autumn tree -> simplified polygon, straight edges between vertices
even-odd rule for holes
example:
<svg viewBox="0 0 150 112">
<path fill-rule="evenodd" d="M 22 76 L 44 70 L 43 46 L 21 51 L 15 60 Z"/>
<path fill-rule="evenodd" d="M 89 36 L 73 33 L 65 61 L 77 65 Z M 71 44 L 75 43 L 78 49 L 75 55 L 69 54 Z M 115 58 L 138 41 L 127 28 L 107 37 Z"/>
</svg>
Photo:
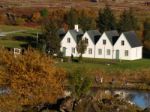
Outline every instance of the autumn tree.
<svg viewBox="0 0 150 112">
<path fill-rule="evenodd" d="M 97 26 L 101 32 L 108 30 L 115 30 L 116 28 L 116 19 L 114 15 L 112 10 L 107 6 L 108 7 L 105 7 L 102 11 L 100 10 L 98 15 L 97 22 Z"/>
<path fill-rule="evenodd" d="M 48 20 L 50 19 L 45 19 L 43 23 L 42 29 L 43 31 L 43 36 L 45 40 L 46 44 L 46 51 L 48 51 L 51 55 L 56 54 L 58 54 L 60 50 L 60 39 L 58 34 L 58 30 L 59 28 L 57 22 L 57 20 L 56 22 L 54 18 L 52 19 Z"/>
<path fill-rule="evenodd" d="M 121 32 L 125 31 L 136 30 L 138 26 L 137 21 L 137 19 L 134 14 L 132 9 L 128 9 L 130 10 L 123 10 L 125 11 L 121 14 L 120 19 L 118 25 L 119 31 Z"/>
<path fill-rule="evenodd" d="M 32 16 L 32 21 L 35 22 L 40 22 L 41 20 L 41 16 L 39 12 L 34 12 Z"/>
<path fill-rule="evenodd" d="M 10 91 L 3 95 L 0 95 L 0 111 L 3 112 L 16 112 L 21 111 L 23 105 L 32 105 L 32 106 L 49 102 L 50 103 L 54 103 L 63 93 L 65 77 L 65 73 L 63 69 L 58 68 L 54 65 L 54 61 L 51 58 L 44 54 L 39 53 L 39 52 L 32 49 L 25 51 L 23 55 L 19 55 L 15 58 L 12 53 L 4 49 L 0 49 L 0 57 L 1 55 L 0 62 L 0 87 L 6 88 Z"/>
<path fill-rule="evenodd" d="M 77 52 L 81 55 L 79 57 L 79 61 L 83 60 L 82 59 L 82 56 L 85 52 L 87 48 L 88 40 L 87 39 L 83 39 L 79 41 L 77 45 Z"/>
</svg>

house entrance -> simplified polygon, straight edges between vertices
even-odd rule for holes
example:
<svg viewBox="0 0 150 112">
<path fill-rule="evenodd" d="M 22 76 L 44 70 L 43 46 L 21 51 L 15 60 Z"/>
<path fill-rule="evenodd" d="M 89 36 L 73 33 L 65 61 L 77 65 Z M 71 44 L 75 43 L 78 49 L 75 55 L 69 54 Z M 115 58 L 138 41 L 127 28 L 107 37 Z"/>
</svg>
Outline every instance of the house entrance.
<svg viewBox="0 0 150 112">
<path fill-rule="evenodd" d="M 119 58 L 120 53 L 119 50 L 116 50 L 116 59 L 120 59 Z"/>
<path fill-rule="evenodd" d="M 63 47 L 63 56 L 66 56 L 66 47 Z"/>
</svg>

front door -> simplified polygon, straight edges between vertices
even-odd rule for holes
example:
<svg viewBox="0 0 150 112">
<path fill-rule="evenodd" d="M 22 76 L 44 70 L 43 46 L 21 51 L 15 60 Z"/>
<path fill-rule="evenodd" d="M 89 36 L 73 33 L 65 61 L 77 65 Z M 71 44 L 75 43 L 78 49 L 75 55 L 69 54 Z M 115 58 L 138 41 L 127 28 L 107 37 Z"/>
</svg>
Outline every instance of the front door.
<svg viewBox="0 0 150 112">
<path fill-rule="evenodd" d="M 63 56 L 66 56 L 66 47 L 63 47 Z"/>
<path fill-rule="evenodd" d="M 119 50 L 116 50 L 116 59 L 119 59 Z"/>
</svg>

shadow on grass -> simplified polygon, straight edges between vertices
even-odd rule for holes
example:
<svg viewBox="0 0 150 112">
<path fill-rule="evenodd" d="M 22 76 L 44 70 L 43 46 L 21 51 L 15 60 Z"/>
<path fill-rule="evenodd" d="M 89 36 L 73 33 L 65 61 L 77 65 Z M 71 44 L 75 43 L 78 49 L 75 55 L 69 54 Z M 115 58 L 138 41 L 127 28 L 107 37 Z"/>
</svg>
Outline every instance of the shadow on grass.
<svg viewBox="0 0 150 112">
<path fill-rule="evenodd" d="M 34 37 L 30 36 L 14 36 L 13 39 L 19 41 L 25 41 L 29 43 L 31 43 L 31 42 L 36 40 Z"/>
</svg>

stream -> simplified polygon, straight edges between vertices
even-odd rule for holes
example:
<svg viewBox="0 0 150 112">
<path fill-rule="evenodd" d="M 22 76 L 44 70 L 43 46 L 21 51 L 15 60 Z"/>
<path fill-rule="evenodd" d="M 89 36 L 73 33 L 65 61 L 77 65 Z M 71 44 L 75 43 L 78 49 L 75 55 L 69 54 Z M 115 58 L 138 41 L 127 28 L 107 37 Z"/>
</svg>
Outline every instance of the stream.
<svg viewBox="0 0 150 112">
<path fill-rule="evenodd" d="M 109 90 L 105 90 L 107 91 L 106 94 L 109 92 L 114 95 L 118 94 L 120 97 L 130 102 L 130 103 L 134 104 L 143 109 L 144 109 L 150 106 L 150 91 L 143 91 L 129 90 L 115 90 L 111 91 Z"/>
<path fill-rule="evenodd" d="M 96 92 L 97 91 L 98 92 L 99 90 L 101 94 L 102 90 L 105 94 L 118 95 L 122 98 L 128 101 L 130 101 L 130 103 L 134 104 L 143 109 L 144 109 L 150 106 L 150 91 L 146 91 L 130 90 L 104 90 L 96 89 L 96 91 L 95 91 L 95 88 L 93 92 Z M 0 95 L 8 93 L 10 93 L 10 90 L 5 88 L 0 88 Z"/>
</svg>

